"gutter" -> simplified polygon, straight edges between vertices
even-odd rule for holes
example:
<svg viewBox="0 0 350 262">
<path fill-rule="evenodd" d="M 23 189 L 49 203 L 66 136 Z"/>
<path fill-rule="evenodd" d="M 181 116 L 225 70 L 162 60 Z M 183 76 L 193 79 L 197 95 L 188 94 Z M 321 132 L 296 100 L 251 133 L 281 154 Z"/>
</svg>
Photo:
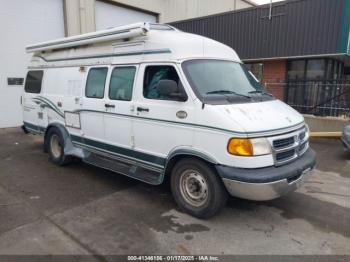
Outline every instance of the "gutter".
<svg viewBox="0 0 350 262">
<path fill-rule="evenodd" d="M 291 59 L 310 58 L 315 58 L 324 57 L 328 57 L 333 56 L 331 57 L 338 56 L 347 56 L 350 54 L 344 53 L 333 53 L 329 54 L 310 55 L 291 56 L 279 57 L 273 57 L 259 58 L 241 59 L 243 63 L 244 62 L 266 61 L 273 60 L 284 60 Z M 350 42 L 349 43 L 350 45 Z"/>
</svg>

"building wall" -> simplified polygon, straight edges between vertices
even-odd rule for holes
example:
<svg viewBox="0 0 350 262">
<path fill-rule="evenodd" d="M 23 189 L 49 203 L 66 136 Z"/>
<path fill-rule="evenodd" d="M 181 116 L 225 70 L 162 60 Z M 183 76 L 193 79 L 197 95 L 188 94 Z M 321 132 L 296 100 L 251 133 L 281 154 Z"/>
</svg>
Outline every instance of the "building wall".
<svg viewBox="0 0 350 262">
<path fill-rule="evenodd" d="M 136 10 L 116 5 L 112 5 L 106 2 L 97 1 L 95 3 L 95 18 L 96 30 L 101 30 L 121 25 L 130 24 L 141 21 L 148 22 L 157 23 L 158 15 L 151 14 Z"/>
<path fill-rule="evenodd" d="M 349 38 L 350 22 L 350 0 L 291 0 L 289 1 L 276 2 L 272 6 L 270 18 L 270 5 L 264 5 L 252 8 L 205 17 L 171 23 L 174 26 L 183 31 L 202 35 L 213 39 L 223 43 L 233 48 L 244 62 L 261 60 L 262 61 L 273 58 L 277 59 L 282 58 L 291 58 L 311 56 L 345 55 Z M 345 8 L 349 5 L 349 11 Z"/>
<path fill-rule="evenodd" d="M 248 0 L 222 0 L 218 1 L 208 0 L 128 0 L 105 0 L 103 1 L 122 5 L 127 7 L 139 9 L 158 14 L 159 23 L 165 23 L 198 17 L 245 8 L 251 7 L 254 5 Z M 90 32 L 96 30 L 95 19 L 95 4 L 97 0 L 64 0 L 65 8 L 66 32 L 67 36 Z"/>
<path fill-rule="evenodd" d="M 267 91 L 272 94 L 277 98 L 281 100 L 284 100 L 284 92 L 285 86 L 284 84 L 286 80 L 286 72 L 287 68 L 286 67 L 287 63 L 286 60 L 270 60 L 272 61 L 267 61 L 263 62 L 263 84 L 266 85 Z"/>
<path fill-rule="evenodd" d="M 125 4 L 136 7 L 155 12 L 160 14 L 159 19 L 160 23 L 167 23 L 176 21 L 181 20 L 194 18 L 213 14 L 241 9 L 251 7 L 254 5 L 249 1 L 237 0 L 222 0 L 218 1 L 208 0 L 146 0 L 148 1 L 140 0 L 113 0 L 114 2 L 119 3 Z"/>
<path fill-rule="evenodd" d="M 25 46 L 35 43 L 63 37 L 65 36 L 63 13 L 63 5 L 62 0 L 13 0 L 9 1 L 1 1 L 0 16 L 1 31 L 0 52 L 0 91 L 1 95 L 0 112 L 0 128 L 9 127 L 20 126 L 23 122 L 22 116 L 23 112 L 20 102 L 20 98 L 23 91 L 23 84 L 8 81 L 9 78 L 21 79 L 22 82 L 26 76 L 26 68 L 31 58 L 31 54 L 25 53 Z"/>
<path fill-rule="evenodd" d="M 64 13 L 65 18 L 66 36 L 70 36 L 95 31 L 95 0 L 64 0 L 65 14 Z"/>
</svg>

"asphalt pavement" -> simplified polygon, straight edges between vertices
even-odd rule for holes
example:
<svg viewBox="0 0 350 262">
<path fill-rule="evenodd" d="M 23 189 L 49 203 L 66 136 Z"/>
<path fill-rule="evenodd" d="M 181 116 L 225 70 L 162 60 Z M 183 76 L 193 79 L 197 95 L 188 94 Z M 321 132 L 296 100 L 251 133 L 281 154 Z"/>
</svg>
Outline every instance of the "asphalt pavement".
<svg viewBox="0 0 350 262">
<path fill-rule="evenodd" d="M 350 255 L 350 153 L 343 149 L 339 140 L 319 139 L 311 141 L 311 146 L 317 153 L 318 162 L 316 170 L 310 180 L 299 190 L 282 198 L 265 202 L 255 202 L 231 198 L 226 208 L 220 214 L 209 220 L 200 220 L 180 212 L 173 200 L 168 186 L 151 186 L 124 176 L 79 162 L 61 168 L 51 163 L 42 148 L 42 137 L 24 134 L 18 127 L 13 129 L 0 129 L 0 254 L 72 255 L 157 254 L 200 255 L 204 254 L 221 255 L 227 254 L 256 255 Z"/>
</svg>

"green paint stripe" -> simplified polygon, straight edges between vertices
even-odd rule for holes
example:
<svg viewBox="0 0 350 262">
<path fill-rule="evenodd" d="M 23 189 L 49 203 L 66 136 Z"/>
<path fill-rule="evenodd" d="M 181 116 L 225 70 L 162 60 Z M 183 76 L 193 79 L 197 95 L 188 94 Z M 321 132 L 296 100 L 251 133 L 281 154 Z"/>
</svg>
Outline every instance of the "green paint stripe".
<svg viewBox="0 0 350 262">
<path fill-rule="evenodd" d="M 202 128 L 214 131 L 224 132 L 228 133 L 233 136 L 240 137 L 246 137 L 248 133 L 234 131 L 226 129 L 223 129 L 215 127 L 190 123 L 183 122 L 179 122 L 167 120 L 150 118 L 142 117 L 131 115 L 120 114 L 111 112 L 92 110 L 81 109 L 72 111 L 78 113 L 83 112 L 87 112 L 98 113 L 114 115 L 124 117 L 143 120 L 156 122 L 161 123 L 166 123 L 185 126 L 188 127 L 198 128 Z M 282 128 L 280 129 L 266 130 L 262 132 L 250 132 L 249 135 L 251 136 L 256 135 L 260 135 L 261 133 L 274 132 L 281 130 L 285 130 L 286 128 Z M 300 123 L 290 127 L 287 129 L 291 129 L 296 128 L 302 125 L 304 123 Z"/>
<path fill-rule="evenodd" d="M 338 50 L 341 53 L 348 53 L 349 36 L 350 30 L 350 0 L 343 0 L 344 2 L 344 6 L 342 20 L 341 34 L 340 35 Z"/>
<path fill-rule="evenodd" d="M 36 125 L 26 122 L 23 122 L 23 123 L 25 127 L 34 131 L 41 132 L 41 133 L 45 132 L 46 128 Z"/>
<path fill-rule="evenodd" d="M 78 143 L 92 147 L 98 150 L 101 149 L 105 151 L 117 154 L 123 157 L 129 157 L 133 161 L 138 162 L 146 167 L 149 166 L 149 168 L 155 171 L 161 172 L 163 170 L 166 163 L 166 158 L 164 158 L 149 154 L 141 152 L 112 145 L 81 137 L 80 136 L 70 135 L 73 143 L 77 142 Z M 29 129 L 36 132 L 44 133 L 46 130 L 46 128 L 26 122 L 23 122 L 24 126 Z M 140 160 L 146 162 L 148 163 L 139 162 Z"/>
<path fill-rule="evenodd" d="M 134 165 L 150 170 L 161 173 L 162 172 L 164 168 L 160 166 L 156 165 L 152 163 L 147 163 L 142 161 L 138 159 L 128 157 L 124 155 L 117 154 L 100 148 L 98 148 L 81 143 L 77 142 L 72 142 L 74 146 L 76 146 L 89 151 L 93 153 L 102 154 L 103 156 L 106 155 L 110 158 L 116 159 L 116 161 L 121 161 L 125 163 L 130 165 Z"/>
<path fill-rule="evenodd" d="M 141 167 L 151 170 L 159 172 L 162 172 L 164 168 L 163 166 L 155 165 L 157 164 L 142 161 L 142 160 L 127 156 L 115 153 L 107 150 L 82 143 L 74 141 L 73 144 L 74 145 L 93 152 L 96 151 L 100 153 L 107 154 L 111 156 L 109 157 L 113 156 L 128 164 L 135 164 Z"/>
<path fill-rule="evenodd" d="M 160 168 L 164 167 L 166 163 L 166 158 L 160 157 L 153 155 L 133 150 L 120 147 L 108 144 L 93 140 L 85 138 L 79 136 L 71 135 L 72 142 L 76 142 L 88 145 L 98 149 L 100 148 L 101 149 L 124 156 L 130 157 L 137 161 L 137 160 L 141 160 L 155 165 Z"/>
<path fill-rule="evenodd" d="M 143 120 L 156 122 L 161 123 L 166 123 L 180 125 L 188 127 L 199 128 L 203 128 L 209 130 L 229 133 L 230 135 L 238 137 L 247 137 L 247 133 L 243 132 L 239 132 L 226 129 L 219 128 L 210 126 L 196 124 L 190 123 L 173 121 L 160 119 L 149 118 L 136 116 L 132 115 L 128 115 L 115 113 L 103 111 L 91 110 L 83 109 L 80 109 L 72 111 L 76 113 L 85 112 L 89 112 L 107 114 L 130 118 Z M 54 110 L 59 115 L 64 118 L 64 113 L 60 111 L 60 110 L 53 102 L 46 98 L 41 96 L 32 99 L 36 99 L 53 106 L 49 107 Z M 248 137 L 251 137 L 259 135 L 270 132 L 274 132 L 287 129 L 285 128 L 267 130 L 260 132 L 250 132 Z M 289 129 L 297 128 L 304 123 L 300 123 L 295 125 L 288 128 Z"/>
<path fill-rule="evenodd" d="M 63 112 L 59 111 L 61 110 L 59 109 L 49 100 L 42 97 L 36 97 L 32 99 L 33 101 L 42 103 L 43 104 L 47 107 L 51 109 L 57 113 L 59 115 L 64 118 L 64 116 Z"/>
<path fill-rule="evenodd" d="M 63 116 L 64 115 L 62 111 L 50 100 L 42 96 L 38 96 L 37 98 L 42 100 L 51 105 L 52 107 L 53 108 Z"/>
<path fill-rule="evenodd" d="M 97 55 L 91 56 L 80 56 L 67 58 L 53 59 L 47 59 L 42 56 L 35 56 L 42 59 L 46 62 L 56 62 L 74 60 L 94 59 L 99 58 L 116 57 L 131 56 L 142 55 L 161 54 L 171 53 L 171 50 L 169 49 L 162 49 L 158 50 L 149 50 L 133 52 L 119 53 L 110 53 Z"/>
<path fill-rule="evenodd" d="M 157 122 L 162 123 L 166 123 L 179 125 L 192 127 L 199 128 L 203 128 L 210 129 L 216 131 L 220 131 L 227 132 L 233 135 L 235 134 L 238 135 L 245 135 L 245 133 L 240 133 L 230 130 L 213 127 L 209 126 L 194 124 L 190 123 L 173 121 L 167 120 L 158 119 L 142 117 L 131 115 L 120 114 L 111 112 L 93 110 L 79 109 L 78 110 L 74 110 L 75 113 L 86 112 L 98 113 L 114 115 L 124 117 L 144 120 Z"/>
</svg>

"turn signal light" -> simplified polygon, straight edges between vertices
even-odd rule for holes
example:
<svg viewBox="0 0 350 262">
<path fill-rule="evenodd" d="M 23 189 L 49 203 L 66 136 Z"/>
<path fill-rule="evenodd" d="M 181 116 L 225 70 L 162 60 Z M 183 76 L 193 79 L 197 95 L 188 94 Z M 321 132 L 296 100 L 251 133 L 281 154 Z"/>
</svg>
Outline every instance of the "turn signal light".
<svg viewBox="0 0 350 262">
<path fill-rule="evenodd" d="M 227 148 L 228 152 L 233 155 L 242 156 L 252 156 L 254 155 L 253 146 L 250 140 L 249 139 L 245 139 L 234 138 L 230 139 Z"/>
</svg>

